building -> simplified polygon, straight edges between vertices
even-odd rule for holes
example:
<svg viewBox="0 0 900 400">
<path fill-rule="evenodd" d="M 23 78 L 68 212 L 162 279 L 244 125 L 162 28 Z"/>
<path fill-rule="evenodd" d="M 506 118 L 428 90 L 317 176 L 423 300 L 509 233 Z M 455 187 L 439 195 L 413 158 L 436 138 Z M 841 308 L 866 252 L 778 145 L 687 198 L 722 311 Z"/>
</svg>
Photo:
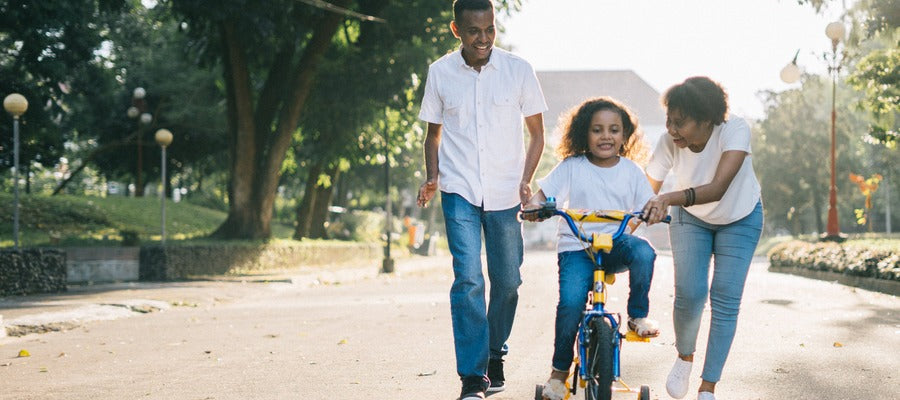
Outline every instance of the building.
<svg viewBox="0 0 900 400">
<path fill-rule="evenodd" d="M 659 102 L 661 94 L 631 70 L 601 71 L 536 71 L 537 76 L 541 84 L 549 109 L 544 115 L 545 131 L 554 143 L 556 135 L 555 129 L 560 116 L 571 108 L 592 97 L 605 96 L 612 97 L 624 103 L 636 113 L 646 138 L 652 146 L 665 131 L 665 114 Z"/>
</svg>

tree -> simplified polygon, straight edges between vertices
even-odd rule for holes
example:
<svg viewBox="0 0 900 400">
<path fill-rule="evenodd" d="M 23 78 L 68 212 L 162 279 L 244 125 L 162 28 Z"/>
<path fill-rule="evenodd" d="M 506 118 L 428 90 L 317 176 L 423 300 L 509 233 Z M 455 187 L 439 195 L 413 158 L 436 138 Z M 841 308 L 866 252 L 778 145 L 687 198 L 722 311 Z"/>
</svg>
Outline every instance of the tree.
<svg viewBox="0 0 900 400">
<path fill-rule="evenodd" d="M 88 62 L 93 59 L 103 39 L 105 16 L 118 12 L 126 5 L 124 0 L 49 0 L 38 3 L 18 0 L 0 1 L 0 93 L 4 95 L 14 92 L 22 93 L 31 105 L 22 118 L 22 131 L 20 166 L 27 168 L 34 162 L 48 167 L 55 164 L 63 150 L 63 144 L 68 138 L 68 132 L 59 128 L 60 121 L 67 115 L 66 102 L 72 95 L 69 84 L 74 79 L 88 70 Z M 11 124 L 0 124 L 0 145 L 5 149 L 12 149 Z M 3 151 L 0 165 L 12 166 L 12 152 Z M 5 122 L 8 114 L 3 113 Z"/>
<path fill-rule="evenodd" d="M 298 127 L 322 60 L 335 41 L 340 41 L 334 36 L 346 18 L 347 12 L 332 12 L 335 7 L 370 16 L 381 10 L 391 9 L 400 18 L 406 10 L 401 6 L 408 5 L 412 11 L 436 7 L 436 2 L 375 0 L 367 1 L 335 0 L 327 8 L 319 1 L 274 0 L 263 3 L 248 0 L 204 1 L 173 0 L 174 8 L 185 17 L 186 28 L 198 42 L 195 48 L 202 49 L 206 60 L 221 64 L 226 95 L 229 145 L 231 158 L 228 217 L 213 235 L 228 238 L 269 238 L 273 205 L 287 151 Z M 370 37 L 364 32 L 379 22 L 364 18 L 359 27 L 361 40 Z M 396 23 L 389 20 L 382 36 L 389 39 Z M 447 21 L 448 9 L 436 14 Z M 401 24 L 413 21 L 407 18 L 399 20 Z M 423 47 L 430 44 L 419 41 Z"/>
<path fill-rule="evenodd" d="M 247 0 L 212 1 L 176 0 L 172 5 L 185 19 L 186 30 L 196 39 L 196 48 L 202 52 L 206 61 L 222 65 L 227 115 L 227 134 L 230 157 L 229 212 L 226 220 L 212 235 L 225 238 L 268 238 L 275 195 L 286 153 L 309 95 L 310 89 L 319 64 L 343 18 L 342 14 L 328 12 L 301 2 L 286 0 L 271 1 L 263 3 Z M 332 3 L 346 9 L 350 0 L 339 0 Z"/>
<path fill-rule="evenodd" d="M 375 163 L 379 165 L 377 174 L 362 181 L 367 188 L 355 188 L 356 192 L 367 189 L 383 192 L 384 163 L 388 162 L 386 154 L 390 153 L 393 160 L 398 161 L 405 150 L 420 149 L 421 131 L 414 129 L 421 82 L 429 63 L 452 49 L 458 43 L 449 32 L 449 13 L 446 5 L 438 2 L 395 1 L 382 3 L 382 9 L 364 8 L 365 12 L 386 20 L 386 24 L 364 24 L 357 21 L 345 21 L 332 47 L 323 61 L 323 67 L 311 94 L 311 101 L 301 122 L 303 136 L 296 149 L 298 158 L 311 164 L 296 219 L 295 238 L 324 236 L 321 228 L 327 217 L 327 210 L 333 196 L 333 188 L 347 170 Z M 414 155 L 418 166 L 421 162 L 421 151 Z M 399 170 L 391 174 L 400 177 Z"/>
<path fill-rule="evenodd" d="M 815 231 L 821 233 L 825 231 L 823 219 L 827 212 L 830 175 L 828 160 L 830 144 L 830 115 L 831 83 L 826 79 L 814 76 L 804 76 L 801 88 L 778 93 L 766 93 L 766 118 L 759 122 L 752 144 L 754 165 L 762 187 L 762 193 L 766 208 L 766 228 L 772 232 L 785 230 L 795 235 Z M 857 195 L 846 178 L 851 171 L 868 171 L 865 160 L 872 158 L 872 150 L 862 139 L 869 116 L 851 107 L 860 97 L 843 85 L 838 85 L 838 100 L 836 181 L 839 195 L 838 212 L 842 221 L 852 221 L 853 210 L 851 197 Z M 842 230 L 852 230 L 854 226 L 844 222 Z"/>
</svg>

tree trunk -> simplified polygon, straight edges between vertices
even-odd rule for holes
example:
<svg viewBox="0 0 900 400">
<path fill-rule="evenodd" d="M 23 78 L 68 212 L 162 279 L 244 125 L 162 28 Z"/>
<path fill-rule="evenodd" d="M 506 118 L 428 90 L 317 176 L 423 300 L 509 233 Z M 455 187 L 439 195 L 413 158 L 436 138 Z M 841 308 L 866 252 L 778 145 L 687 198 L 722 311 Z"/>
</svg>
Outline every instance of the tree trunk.
<svg viewBox="0 0 900 400">
<path fill-rule="evenodd" d="M 326 174 L 330 177 L 331 185 L 320 185 L 315 188 L 316 193 L 316 200 L 311 217 L 309 236 L 310 238 L 321 239 L 327 238 L 326 225 L 329 215 L 329 208 L 332 202 L 335 186 L 339 177 L 340 171 L 336 165 L 329 168 Z"/>
<path fill-rule="evenodd" d="M 274 125 L 265 121 L 265 115 L 274 115 L 269 108 L 258 109 L 255 117 L 253 111 L 253 99 L 245 50 L 241 47 L 232 22 L 224 22 L 221 27 L 223 46 L 225 50 L 225 77 L 227 92 L 230 136 L 234 138 L 231 149 L 232 163 L 229 190 L 229 214 L 225 222 L 212 234 L 216 237 L 257 239 L 270 237 L 270 225 L 276 192 L 284 159 L 311 89 L 316 70 L 343 18 L 340 14 L 329 13 L 317 22 L 313 33 L 293 73 L 289 89 L 281 93 L 274 91 L 262 93 L 266 98 L 259 101 L 264 104 L 283 104 L 277 116 L 277 123 L 274 132 L 268 127 Z M 349 0 L 331 1 L 342 8 Z M 279 101 L 272 103 L 268 96 L 280 96 Z M 272 71 L 280 70 L 281 65 L 273 65 Z M 285 58 L 279 57 L 284 62 L 288 62 Z"/>
<path fill-rule="evenodd" d="M 310 169 L 306 183 L 303 197 L 297 209 L 295 232 L 293 238 L 297 240 L 308 237 L 310 229 L 312 210 L 316 202 L 317 192 L 315 188 L 321 171 L 321 164 L 316 163 Z"/>
<path fill-rule="evenodd" d="M 820 196 L 816 193 L 814 191 L 810 191 L 812 199 L 817 233 L 821 234 L 825 233 L 825 227 L 822 219 L 823 211 Z"/>
</svg>

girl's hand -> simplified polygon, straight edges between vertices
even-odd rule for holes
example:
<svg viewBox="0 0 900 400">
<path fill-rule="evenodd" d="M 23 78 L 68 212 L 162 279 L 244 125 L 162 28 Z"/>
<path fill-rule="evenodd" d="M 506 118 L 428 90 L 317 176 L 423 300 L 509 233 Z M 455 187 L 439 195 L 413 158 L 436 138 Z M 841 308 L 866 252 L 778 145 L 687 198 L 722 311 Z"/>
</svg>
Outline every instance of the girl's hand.
<svg viewBox="0 0 900 400">
<path fill-rule="evenodd" d="M 653 197 L 647 202 L 643 208 L 643 214 L 648 226 L 659 222 L 667 216 L 668 207 L 671 205 L 664 196 L 658 196 Z"/>
</svg>

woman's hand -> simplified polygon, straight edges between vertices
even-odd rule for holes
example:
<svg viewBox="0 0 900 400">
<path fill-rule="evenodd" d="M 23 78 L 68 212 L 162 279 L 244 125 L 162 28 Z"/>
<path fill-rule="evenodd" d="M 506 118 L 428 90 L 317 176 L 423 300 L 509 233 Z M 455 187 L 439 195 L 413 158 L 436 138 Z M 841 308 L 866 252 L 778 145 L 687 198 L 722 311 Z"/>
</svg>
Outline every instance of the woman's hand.
<svg viewBox="0 0 900 400">
<path fill-rule="evenodd" d="M 643 215 L 648 225 L 652 225 L 661 221 L 666 217 L 670 203 L 665 196 L 661 195 L 652 197 L 643 208 Z"/>
</svg>

